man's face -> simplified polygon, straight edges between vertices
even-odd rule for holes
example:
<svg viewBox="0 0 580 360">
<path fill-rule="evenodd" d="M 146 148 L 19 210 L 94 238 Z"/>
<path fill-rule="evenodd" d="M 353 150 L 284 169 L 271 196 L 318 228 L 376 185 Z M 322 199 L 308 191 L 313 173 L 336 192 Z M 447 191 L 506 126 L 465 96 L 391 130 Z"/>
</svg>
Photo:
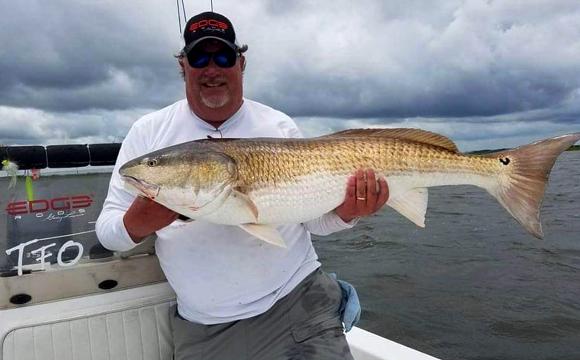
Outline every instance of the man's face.
<svg viewBox="0 0 580 360">
<path fill-rule="evenodd" d="M 234 66 L 229 68 L 218 67 L 212 58 L 207 66 L 200 68 L 195 68 L 190 65 L 186 56 L 181 61 L 183 67 L 185 80 L 186 94 L 189 104 L 194 113 L 206 121 L 212 123 L 219 123 L 225 121 L 239 109 L 242 103 L 243 90 L 242 77 L 243 57 L 238 57 Z M 191 51 L 201 51 L 209 53 L 215 53 L 227 47 L 227 45 L 217 40 L 207 40 L 198 45 Z"/>
</svg>

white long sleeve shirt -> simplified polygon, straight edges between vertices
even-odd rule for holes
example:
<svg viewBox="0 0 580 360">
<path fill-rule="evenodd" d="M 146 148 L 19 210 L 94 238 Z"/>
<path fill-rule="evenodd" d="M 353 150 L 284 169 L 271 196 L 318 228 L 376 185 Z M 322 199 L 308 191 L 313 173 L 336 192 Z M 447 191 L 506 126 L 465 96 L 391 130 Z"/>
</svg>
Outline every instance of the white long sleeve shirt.
<svg viewBox="0 0 580 360">
<path fill-rule="evenodd" d="M 344 223 L 335 213 L 330 213 L 304 224 L 284 225 L 277 228 L 286 242 L 288 248 L 284 249 L 263 242 L 235 226 L 220 225 L 202 221 L 183 222 L 176 221 L 157 232 L 156 252 L 165 275 L 176 293 L 180 315 L 192 322 L 207 324 L 224 323 L 258 315 L 268 310 L 279 299 L 287 294 L 310 273 L 320 266 L 311 241 L 310 233 L 322 235 L 352 227 L 353 223 Z M 123 222 L 123 216 L 134 200 L 134 196 L 125 190 L 118 172 L 119 167 L 129 160 L 158 149 L 183 142 L 210 137 L 238 138 L 257 137 L 302 137 L 301 133 L 292 119 L 286 115 L 262 104 L 246 99 L 238 112 L 216 129 L 196 116 L 189 108 L 187 101 L 183 99 L 163 109 L 144 116 L 135 122 L 122 144 L 112 176 L 107 197 L 96 225 L 97 236 L 105 248 L 117 251 L 126 251 L 136 246 L 128 234 Z"/>
</svg>

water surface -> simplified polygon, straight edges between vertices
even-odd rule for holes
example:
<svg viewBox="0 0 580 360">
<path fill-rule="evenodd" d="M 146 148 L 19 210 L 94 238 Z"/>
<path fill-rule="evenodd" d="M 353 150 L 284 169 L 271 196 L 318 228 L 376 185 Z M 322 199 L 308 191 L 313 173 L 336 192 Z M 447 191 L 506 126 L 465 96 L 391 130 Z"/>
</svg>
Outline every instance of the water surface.
<svg viewBox="0 0 580 360">
<path fill-rule="evenodd" d="M 340 277 L 353 283 L 359 292 L 363 308 L 361 327 L 393 340 L 444 359 L 531 359 L 580 360 L 580 152 L 566 152 L 558 160 L 550 178 L 541 213 L 545 239 L 539 240 L 530 235 L 485 191 L 475 187 L 445 187 L 430 189 L 425 230 L 419 228 L 390 209 L 363 220 L 352 230 L 315 238 L 315 246 L 326 270 L 337 272 Z"/>
</svg>

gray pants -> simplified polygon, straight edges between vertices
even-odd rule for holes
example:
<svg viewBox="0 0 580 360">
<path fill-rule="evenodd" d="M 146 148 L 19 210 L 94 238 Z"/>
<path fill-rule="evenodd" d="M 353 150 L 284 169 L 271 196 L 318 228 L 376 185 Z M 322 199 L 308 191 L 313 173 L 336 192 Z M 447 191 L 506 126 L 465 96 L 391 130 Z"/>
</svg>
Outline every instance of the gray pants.
<svg viewBox="0 0 580 360">
<path fill-rule="evenodd" d="M 255 317 L 223 324 L 209 325 L 195 324 L 183 319 L 176 310 L 171 320 L 175 349 L 174 360 L 328 360 L 353 360 L 352 356 L 344 335 L 339 310 L 342 295 L 338 283 L 319 269 L 307 277 L 290 293 L 279 301 L 268 311 Z"/>
</svg>

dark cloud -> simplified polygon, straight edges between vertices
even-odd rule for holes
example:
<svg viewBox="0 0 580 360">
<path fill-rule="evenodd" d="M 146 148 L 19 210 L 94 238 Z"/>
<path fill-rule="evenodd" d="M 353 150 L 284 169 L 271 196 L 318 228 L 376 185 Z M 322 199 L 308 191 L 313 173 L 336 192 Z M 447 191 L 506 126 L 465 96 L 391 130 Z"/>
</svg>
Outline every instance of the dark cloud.
<svg viewBox="0 0 580 360">
<path fill-rule="evenodd" d="M 511 129 L 526 133 L 525 124 L 542 124 L 543 128 L 529 133 L 560 131 L 565 127 L 578 130 L 580 82 L 580 9 L 576 0 L 513 2 L 474 0 L 384 2 L 380 1 L 353 2 L 349 0 L 280 2 L 269 0 L 241 2 L 223 0 L 215 8 L 232 19 L 241 42 L 250 45 L 246 75 L 246 96 L 280 109 L 295 117 L 311 133 L 356 126 L 423 126 L 448 133 L 475 144 L 484 144 L 485 138 L 518 140 Z M 183 86 L 173 54 L 181 47 L 175 4 L 150 1 L 96 2 L 75 2 L 68 0 L 55 0 L 48 2 L 11 2 L 3 7 L 3 30 L 0 34 L 0 124 L 1 142 L 84 141 L 88 139 L 113 139 L 123 135 L 134 120 L 149 109 L 157 109 L 183 97 Z M 208 4 L 185 2 L 188 15 L 208 10 Z M 497 124 L 486 132 L 483 126 L 472 136 L 468 126 Z M 32 127 L 27 132 L 9 122 L 16 118 Z"/>
<path fill-rule="evenodd" d="M 259 97 L 298 116 L 369 117 L 433 116 L 442 117 L 489 116 L 557 106 L 580 87 L 580 32 L 576 25 L 580 20 L 580 8 L 569 1 L 552 6 L 545 2 L 534 2 L 535 6 L 519 5 L 506 6 L 496 2 L 475 1 L 445 2 L 446 6 L 434 6 L 421 1 L 406 3 L 398 8 L 383 2 L 366 3 L 357 7 L 357 14 L 349 16 L 347 3 L 338 1 L 337 7 L 316 22 L 303 11 L 300 24 L 309 26 L 294 26 L 295 36 L 304 40 L 298 43 L 286 43 L 288 58 L 275 58 L 281 65 L 256 74 L 259 79 L 254 89 Z M 272 46 L 292 24 L 293 18 L 270 32 L 270 41 L 261 46 Z M 279 84 L 272 92 L 270 84 Z M 316 11 L 315 4 L 309 10 Z"/>
<path fill-rule="evenodd" d="M 391 78 L 392 82 L 369 74 L 360 74 L 359 79 L 346 79 L 340 76 L 299 72 L 290 70 L 277 75 L 273 82 L 279 84 L 285 84 L 274 91 L 259 91 L 259 98 L 296 116 L 332 116 L 340 118 L 361 117 L 378 117 L 427 116 L 448 117 L 489 116 L 552 107 L 564 101 L 580 84 L 568 81 L 574 74 L 564 73 L 556 78 L 529 78 L 525 75 L 520 79 L 514 79 L 500 71 L 493 74 L 466 75 L 464 76 L 452 75 L 446 80 L 442 78 L 429 83 L 411 82 L 404 84 L 404 80 Z M 399 83 L 401 87 L 393 86 L 392 83 Z"/>
<path fill-rule="evenodd" d="M 167 69 L 161 68 L 155 73 L 147 69 L 134 68 L 120 69 L 111 68 L 103 70 L 105 74 L 91 82 L 87 81 L 78 85 L 78 79 L 69 83 L 65 86 L 59 86 L 60 79 L 51 82 L 45 86 L 39 86 L 31 82 L 20 83 L 8 88 L 0 89 L 0 96 L 4 105 L 19 107 L 32 107 L 43 110 L 61 112 L 80 111 L 92 109 L 115 110 L 122 110 L 137 107 L 161 107 L 181 97 L 182 91 L 182 82 L 179 78 L 176 65 Z M 71 71 L 67 76 L 76 76 Z"/>
<path fill-rule="evenodd" d="M 9 30 L 0 34 L 0 41 L 4 50 L 0 53 L 0 71 L 2 78 L 0 85 L 0 106 L 29 107 L 52 111 L 76 111 L 90 109 L 123 109 L 146 106 L 159 106 L 181 96 L 181 82 L 173 55 L 179 47 L 178 31 L 176 25 L 171 38 L 166 25 L 173 25 L 173 13 L 167 9 L 158 12 L 158 21 L 147 21 L 147 12 L 135 2 L 130 6 L 114 6 L 103 3 L 81 3 L 69 1 L 36 2 L 32 4 L 26 1 L 12 3 L 7 21 L 3 26 Z M 155 9 L 149 5 L 149 12 Z"/>
</svg>

